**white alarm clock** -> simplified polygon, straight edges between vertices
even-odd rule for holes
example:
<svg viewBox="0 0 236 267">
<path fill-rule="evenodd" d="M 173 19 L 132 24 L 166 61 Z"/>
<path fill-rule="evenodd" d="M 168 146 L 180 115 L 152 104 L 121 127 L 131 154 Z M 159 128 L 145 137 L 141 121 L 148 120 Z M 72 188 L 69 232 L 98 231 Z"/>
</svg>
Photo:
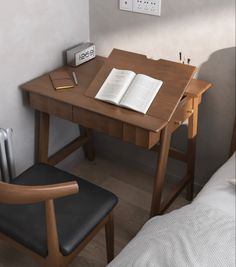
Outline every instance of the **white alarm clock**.
<svg viewBox="0 0 236 267">
<path fill-rule="evenodd" d="M 76 66 L 77 66 L 92 59 L 96 56 L 95 48 L 95 44 L 93 43 L 81 43 L 71 48 L 66 51 L 67 64 L 75 67 Z"/>
</svg>

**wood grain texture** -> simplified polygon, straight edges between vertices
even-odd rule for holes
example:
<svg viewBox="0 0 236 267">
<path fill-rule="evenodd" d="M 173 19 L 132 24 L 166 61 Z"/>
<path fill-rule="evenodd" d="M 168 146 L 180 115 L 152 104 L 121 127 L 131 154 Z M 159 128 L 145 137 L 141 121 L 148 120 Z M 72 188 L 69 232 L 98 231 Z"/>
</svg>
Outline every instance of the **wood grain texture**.
<svg viewBox="0 0 236 267">
<path fill-rule="evenodd" d="M 161 133 L 160 148 L 160 152 L 157 164 L 156 170 L 156 174 L 154 178 L 153 192 L 152 199 L 151 207 L 150 216 L 151 217 L 161 214 L 162 210 L 162 198 L 163 190 L 166 178 L 166 173 L 168 157 L 171 139 L 171 134 L 169 130 L 169 129 L 168 125 Z"/>
<path fill-rule="evenodd" d="M 185 121 L 190 117 L 191 117 L 194 111 L 193 107 L 193 103 L 192 98 L 188 97 L 184 97 L 180 102 L 174 114 L 169 123 L 169 127 L 172 134 L 184 121 Z"/>
<path fill-rule="evenodd" d="M 10 184 L 0 182 L 0 203 L 17 204 L 27 204 L 39 202 L 44 201 L 55 198 L 66 196 L 77 193 L 79 189 L 77 182 L 69 182 L 52 185 L 36 186 L 26 186 Z"/>
<path fill-rule="evenodd" d="M 212 87 L 212 84 L 209 82 L 204 81 L 196 79 L 192 79 L 186 89 L 185 94 L 186 95 L 193 97 L 198 97 L 202 95 L 204 93 L 210 88 Z"/>
<path fill-rule="evenodd" d="M 86 136 L 79 136 L 79 137 L 75 139 L 68 144 L 66 145 L 61 149 L 54 154 L 49 157 L 48 160 L 48 164 L 55 165 L 64 159 L 72 153 L 77 149 L 88 142 L 88 137 Z"/>
<path fill-rule="evenodd" d="M 147 113 L 147 115 L 166 121 L 169 121 L 186 89 L 196 69 L 195 67 L 161 59 L 159 60 L 155 60 L 147 59 L 145 56 L 116 49 L 113 50 L 106 62 L 90 85 L 86 92 L 86 95 L 94 98 L 105 80 L 113 68 L 131 70 L 137 73 L 144 74 L 163 81 L 163 84 L 151 105 Z"/>
<path fill-rule="evenodd" d="M 25 91 L 59 101 L 59 103 L 66 103 L 76 108 L 82 109 L 108 117 L 131 125 L 136 126 L 156 132 L 162 129 L 166 124 L 167 117 L 171 116 L 183 92 L 179 88 L 183 87 L 190 96 L 200 95 L 208 89 L 211 84 L 201 81 L 193 80 L 189 81 L 195 69 L 194 67 L 163 60 L 148 60 L 145 56 L 124 51 L 114 50 L 110 59 L 110 63 L 106 58 L 98 56 L 94 59 L 76 68 L 65 66 L 59 69 L 67 70 L 71 74 L 74 70 L 79 78 L 79 84 L 74 88 L 58 92 L 53 89 L 48 73 L 20 86 Z M 108 64 L 118 64 L 117 67 L 129 69 L 129 60 L 133 61 L 132 68 L 138 72 L 144 73 L 157 78 L 163 78 L 165 84 L 158 94 L 158 101 L 154 100 L 148 114 L 144 115 L 138 113 L 127 109 L 122 108 L 94 99 L 95 92 L 94 89 L 94 77 L 98 77 L 104 71 L 102 67 L 106 65 L 105 69 L 107 74 L 112 67 Z M 148 63 L 149 68 L 144 67 L 141 69 L 137 69 L 137 64 L 144 66 L 143 62 Z M 36 103 L 31 101 L 32 107 L 40 109 Z M 70 111 L 66 112 L 63 116 L 70 118 Z M 78 117 L 71 118 L 78 123 Z M 57 111 L 57 116 L 62 111 Z M 44 104 L 46 109 L 50 108 Z M 125 63 L 122 63 L 125 56 Z M 98 84 L 103 82 L 98 80 Z M 48 112 L 56 112 L 52 110 Z M 66 109 L 63 106 L 62 110 Z M 118 61 L 118 63 L 113 63 Z"/>
<path fill-rule="evenodd" d="M 57 228 L 55 212 L 54 205 L 54 201 L 51 199 L 46 201 L 45 205 L 46 225 L 47 238 L 48 256 L 46 257 L 47 265 L 48 266 L 53 266 L 58 267 L 63 266 L 60 264 L 61 252 L 60 254 L 59 240 Z"/>
<path fill-rule="evenodd" d="M 148 149 L 155 145 L 159 140 L 160 132 L 155 132 L 149 131 L 140 127 L 136 126 L 114 119 L 80 108 L 75 108 L 73 111 L 74 122 L 78 123 L 84 126 L 84 127 L 91 128 L 96 131 L 101 132 L 113 137 L 118 138 L 126 142 L 134 144 Z"/>
<path fill-rule="evenodd" d="M 29 98 L 31 105 L 35 108 L 33 109 L 39 110 L 50 115 L 53 115 L 61 118 L 67 120 L 72 121 L 72 105 L 55 100 L 48 97 L 33 93 L 30 93 L 30 98 Z"/>
<path fill-rule="evenodd" d="M 193 113 L 190 117 L 188 123 L 188 135 L 187 154 L 187 159 L 188 157 L 187 164 L 187 173 L 190 177 L 190 181 L 188 186 L 187 189 L 187 198 L 190 202 L 193 198 L 194 186 L 195 164 L 196 158 L 196 145 L 197 139 L 198 119 L 198 101 L 199 103 L 198 97 L 196 97 L 192 99 L 193 107 Z"/>
</svg>

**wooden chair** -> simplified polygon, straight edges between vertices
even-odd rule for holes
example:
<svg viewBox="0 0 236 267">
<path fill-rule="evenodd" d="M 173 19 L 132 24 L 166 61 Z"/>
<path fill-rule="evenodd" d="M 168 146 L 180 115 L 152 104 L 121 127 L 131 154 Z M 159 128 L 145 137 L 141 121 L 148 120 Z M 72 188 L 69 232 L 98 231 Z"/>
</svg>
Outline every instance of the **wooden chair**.
<svg viewBox="0 0 236 267">
<path fill-rule="evenodd" d="M 102 227 L 105 225 L 107 252 L 107 258 L 108 262 L 112 260 L 114 256 L 114 240 L 113 209 L 117 203 L 117 197 L 112 193 L 85 180 L 46 164 L 39 163 L 28 169 L 17 177 L 10 183 L 0 182 L 0 239 L 9 242 L 17 248 L 27 253 L 37 259 L 42 266 L 59 267 L 67 266 Z"/>
</svg>

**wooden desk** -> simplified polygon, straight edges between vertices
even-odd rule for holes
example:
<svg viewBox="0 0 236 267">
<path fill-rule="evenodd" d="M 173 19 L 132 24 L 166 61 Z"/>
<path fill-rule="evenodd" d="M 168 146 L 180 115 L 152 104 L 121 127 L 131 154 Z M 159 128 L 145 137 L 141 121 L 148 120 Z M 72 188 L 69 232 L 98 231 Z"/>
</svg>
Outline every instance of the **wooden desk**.
<svg viewBox="0 0 236 267">
<path fill-rule="evenodd" d="M 93 60 L 76 68 L 66 66 L 62 67 L 69 72 L 75 71 L 79 78 L 79 85 L 72 89 L 60 91 L 54 91 L 48 73 L 21 86 L 21 88 L 29 93 L 29 102 L 32 107 L 39 111 L 39 124 L 38 161 L 55 165 L 82 145 L 86 156 L 90 160 L 94 159 L 94 152 L 92 136 L 92 129 L 147 149 L 160 150 L 157 164 L 150 215 L 153 216 L 164 212 L 187 184 L 188 186 L 188 199 L 192 200 L 193 194 L 194 172 L 195 153 L 197 129 L 198 105 L 200 105 L 202 94 L 212 85 L 203 81 L 192 79 L 195 68 L 190 66 L 163 60 L 156 61 L 147 59 L 143 56 L 114 49 L 111 60 L 98 56 Z M 113 66 L 128 69 L 130 60 L 134 61 L 133 70 L 139 73 L 145 73 L 154 77 L 161 77 L 164 82 L 164 86 L 158 94 L 158 99 L 154 100 L 146 115 L 122 108 L 94 99 L 94 93 L 103 81 L 100 77 L 105 77 Z M 50 114 L 80 124 L 80 136 L 52 156 L 48 157 L 49 131 L 49 124 Z M 164 185 L 168 155 L 186 163 L 187 167 L 186 175 L 180 181 L 169 198 L 162 201 L 162 193 Z M 188 118 L 188 150 L 184 153 L 170 148 L 171 134 Z M 143 60 L 149 61 L 144 68 L 138 67 Z"/>
</svg>

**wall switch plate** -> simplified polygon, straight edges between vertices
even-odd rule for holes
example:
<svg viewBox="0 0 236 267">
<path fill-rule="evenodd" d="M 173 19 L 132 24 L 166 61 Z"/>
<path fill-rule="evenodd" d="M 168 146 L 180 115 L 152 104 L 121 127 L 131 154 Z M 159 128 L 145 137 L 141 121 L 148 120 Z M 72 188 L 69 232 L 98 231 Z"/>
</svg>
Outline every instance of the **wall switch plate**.
<svg viewBox="0 0 236 267">
<path fill-rule="evenodd" d="M 161 14 L 161 0 L 133 0 L 133 12 L 143 13 L 146 14 L 160 16 Z"/>
<path fill-rule="evenodd" d="M 120 9 L 122 10 L 131 11 L 132 13 L 132 8 L 133 0 L 120 0 Z"/>
<path fill-rule="evenodd" d="M 120 5 L 120 9 L 123 10 L 134 12 L 142 13 L 152 15 L 160 16 L 161 14 L 161 0 L 119 0 Z"/>
</svg>

